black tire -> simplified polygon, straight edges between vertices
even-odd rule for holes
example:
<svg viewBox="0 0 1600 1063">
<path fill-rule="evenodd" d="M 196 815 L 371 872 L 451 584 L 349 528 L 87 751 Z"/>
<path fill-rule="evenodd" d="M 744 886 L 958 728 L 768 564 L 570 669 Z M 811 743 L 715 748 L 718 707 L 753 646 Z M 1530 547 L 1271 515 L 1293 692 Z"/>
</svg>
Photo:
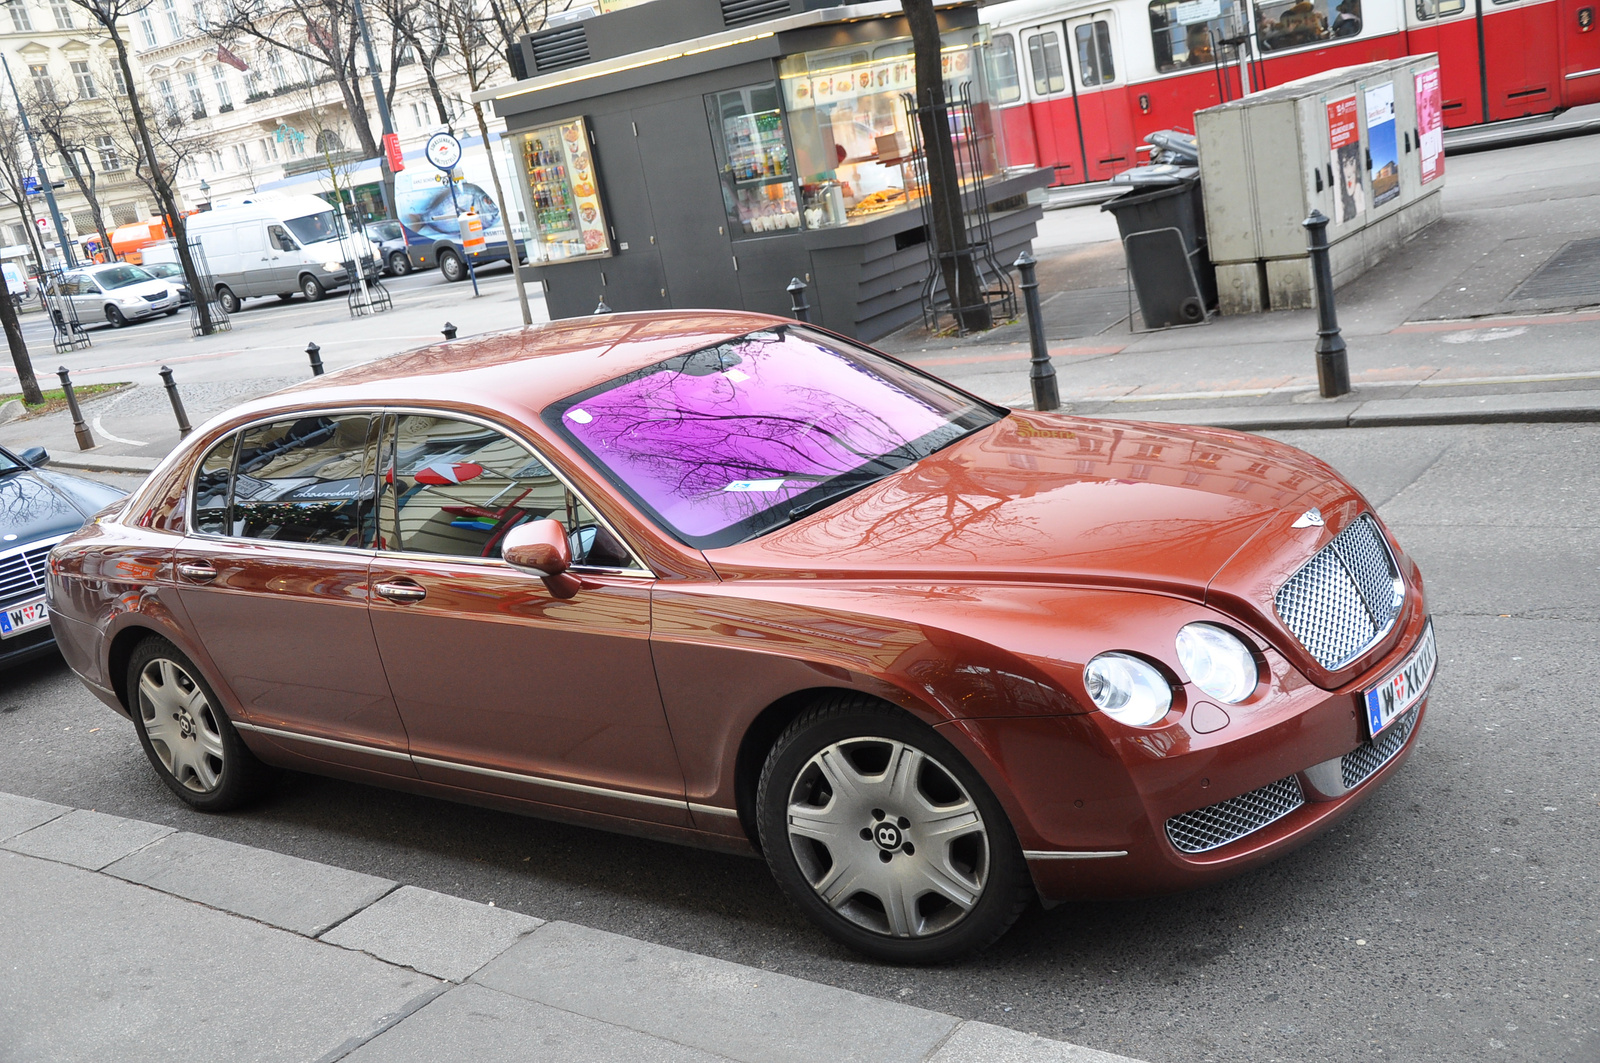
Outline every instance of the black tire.
<svg viewBox="0 0 1600 1063">
<path fill-rule="evenodd" d="M 289 302 L 294 298 L 295 292 L 288 292 L 286 293 L 277 293 L 276 298 L 282 302 Z"/>
<path fill-rule="evenodd" d="M 1191 323 L 1197 323 L 1205 319 L 1206 314 L 1204 307 L 1199 299 L 1191 296 L 1184 299 L 1179 305 L 1179 315 L 1184 322 Z"/>
<path fill-rule="evenodd" d="M 390 254 L 388 262 L 391 273 L 396 276 L 404 276 L 410 274 L 413 269 L 410 259 L 405 252 L 397 251 Z"/>
<path fill-rule="evenodd" d="M 439 252 L 437 256 L 437 266 L 447 282 L 456 283 L 466 279 L 468 275 L 464 261 L 461 256 L 452 250 L 447 249 Z"/>
<path fill-rule="evenodd" d="M 169 317 L 173 316 L 178 313 L 179 307 L 173 307 L 165 310 L 165 316 Z"/>
<path fill-rule="evenodd" d="M 128 704 L 144 751 L 164 784 L 194 809 L 208 813 L 231 810 L 259 796 L 271 780 L 271 771 L 246 748 L 228 719 L 214 691 L 191 661 L 169 641 L 154 635 L 135 648 L 127 671 Z M 186 699 L 195 712 L 171 713 L 171 721 L 166 720 L 169 698 Z M 141 682 L 149 674 L 150 684 Z"/>
<path fill-rule="evenodd" d="M 826 698 L 794 720 L 777 739 L 765 762 L 757 794 L 757 825 L 765 857 L 781 888 L 821 930 L 848 947 L 882 961 L 904 964 L 940 963 L 987 948 L 1011 926 L 1036 895 L 1021 850 L 1001 805 L 975 770 L 947 740 L 905 712 L 865 695 L 843 693 Z M 906 806 L 862 810 L 859 834 L 847 806 L 835 800 L 820 764 L 831 753 L 833 769 L 856 771 L 856 783 L 869 782 L 881 756 L 883 786 L 892 782 L 891 765 L 910 764 L 917 773 Z M 791 833 L 791 799 L 798 795 L 829 824 L 832 842 Z M 908 816 L 920 813 L 947 825 L 954 814 L 968 831 L 938 844 Z M 836 862 L 841 874 L 856 868 L 860 887 L 827 902 L 817 888 L 828 884 Z M 894 933 L 895 916 L 872 889 L 887 886 L 905 902 L 909 877 L 911 896 L 900 920 L 904 933 Z M 929 884 L 957 885 L 967 899 L 959 904 Z M 858 799 L 893 805 L 897 799 L 879 796 Z M 845 847 L 836 861 L 829 844 Z M 900 859 L 898 878 L 887 869 Z"/>
<path fill-rule="evenodd" d="M 105 309 L 105 316 L 112 328 L 123 328 L 129 323 L 119 308 L 114 305 L 107 305 Z"/>
<path fill-rule="evenodd" d="M 322 300 L 327 294 L 326 289 L 316 277 L 309 274 L 300 277 L 300 290 L 308 302 L 314 302 Z"/>
<path fill-rule="evenodd" d="M 62 331 L 67 331 L 67 324 L 62 313 L 58 310 L 52 310 L 51 314 L 53 322 L 56 328 Z"/>
<path fill-rule="evenodd" d="M 242 302 L 236 294 L 226 285 L 219 285 L 216 289 L 216 295 L 219 303 L 224 311 L 229 314 L 234 314 L 239 312 L 242 306 Z"/>
</svg>

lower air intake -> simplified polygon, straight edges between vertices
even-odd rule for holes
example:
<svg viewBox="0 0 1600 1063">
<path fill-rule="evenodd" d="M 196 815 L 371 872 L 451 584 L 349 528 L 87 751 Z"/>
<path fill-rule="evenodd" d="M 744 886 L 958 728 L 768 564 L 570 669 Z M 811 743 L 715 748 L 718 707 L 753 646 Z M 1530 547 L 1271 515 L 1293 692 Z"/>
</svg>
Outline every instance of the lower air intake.
<svg viewBox="0 0 1600 1063">
<path fill-rule="evenodd" d="M 1168 819 L 1166 829 L 1169 839 L 1180 852 L 1193 854 L 1213 850 L 1250 834 L 1280 819 L 1305 803 L 1305 798 L 1297 777 L 1291 775 L 1272 784 L 1228 800 Z"/>
</svg>

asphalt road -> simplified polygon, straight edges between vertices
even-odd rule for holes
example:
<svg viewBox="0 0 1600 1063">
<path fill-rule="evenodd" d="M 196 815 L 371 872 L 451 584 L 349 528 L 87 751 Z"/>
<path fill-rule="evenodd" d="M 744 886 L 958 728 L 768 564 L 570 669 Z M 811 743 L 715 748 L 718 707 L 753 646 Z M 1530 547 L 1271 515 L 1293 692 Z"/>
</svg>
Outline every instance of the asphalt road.
<svg viewBox="0 0 1600 1063">
<path fill-rule="evenodd" d="M 1292 1060 L 1594 1060 L 1600 1053 L 1600 922 L 1593 896 L 1600 845 L 1600 734 L 1588 718 L 1600 679 L 1599 427 L 1584 424 L 1286 432 L 1279 436 L 1328 458 L 1365 490 L 1425 571 L 1442 660 L 1419 747 L 1404 769 L 1335 832 L 1266 868 L 1182 897 L 1032 910 L 998 946 L 963 965 L 904 970 L 860 961 L 807 927 L 758 863 L 304 776 L 286 776 L 268 801 L 244 813 L 212 818 L 187 811 L 154 778 L 128 725 L 82 691 L 57 660 L 0 676 L 0 790 L 151 820 L 399 880 L 547 918 L 562 919 L 1162 1063 Z"/>
</svg>

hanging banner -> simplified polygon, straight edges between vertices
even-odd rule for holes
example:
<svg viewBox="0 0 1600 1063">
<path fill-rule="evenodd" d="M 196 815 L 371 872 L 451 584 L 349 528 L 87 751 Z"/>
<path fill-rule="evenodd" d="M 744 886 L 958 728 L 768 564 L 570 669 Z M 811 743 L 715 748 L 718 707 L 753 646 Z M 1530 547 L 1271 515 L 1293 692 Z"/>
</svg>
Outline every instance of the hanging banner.
<svg viewBox="0 0 1600 1063">
<path fill-rule="evenodd" d="M 1365 89 L 1369 164 L 1369 178 L 1373 206 L 1377 207 L 1396 199 L 1400 195 L 1394 84 L 1390 82 Z"/>
<path fill-rule="evenodd" d="M 1419 159 L 1422 185 L 1442 175 L 1444 155 L 1442 141 L 1442 106 L 1439 68 L 1434 67 L 1415 74 L 1415 85 L 1419 142 Z"/>
<path fill-rule="evenodd" d="M 1352 221 L 1365 210 L 1365 189 L 1363 185 L 1357 98 L 1353 96 L 1326 103 L 1329 132 L 1329 142 L 1335 197 L 1333 206 L 1335 222 L 1343 224 Z"/>
<path fill-rule="evenodd" d="M 405 169 L 402 150 L 397 133 L 388 133 L 383 136 L 382 141 L 385 155 L 392 173 L 399 173 Z"/>
</svg>

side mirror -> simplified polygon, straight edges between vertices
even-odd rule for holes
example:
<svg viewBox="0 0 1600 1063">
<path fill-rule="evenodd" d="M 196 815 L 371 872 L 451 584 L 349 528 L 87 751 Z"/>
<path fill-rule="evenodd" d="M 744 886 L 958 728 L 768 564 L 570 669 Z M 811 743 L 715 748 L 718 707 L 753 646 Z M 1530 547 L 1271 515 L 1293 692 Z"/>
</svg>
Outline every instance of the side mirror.
<svg viewBox="0 0 1600 1063">
<path fill-rule="evenodd" d="M 50 464 L 50 457 L 47 451 L 42 447 L 33 447 L 17 454 L 21 461 L 33 468 L 40 468 Z"/>
<path fill-rule="evenodd" d="M 547 518 L 518 525 L 508 532 L 502 542 L 502 557 L 508 564 L 541 577 L 553 596 L 560 599 L 569 599 L 574 596 L 582 583 L 568 572 L 572 563 L 571 550 L 564 524 L 556 520 Z"/>
</svg>

